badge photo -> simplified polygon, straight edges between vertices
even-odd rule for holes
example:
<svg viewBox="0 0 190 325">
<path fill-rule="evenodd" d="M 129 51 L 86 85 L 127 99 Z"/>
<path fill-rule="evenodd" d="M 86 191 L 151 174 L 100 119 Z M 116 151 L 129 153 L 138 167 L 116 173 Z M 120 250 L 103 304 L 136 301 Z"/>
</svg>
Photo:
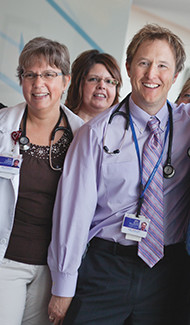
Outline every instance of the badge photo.
<svg viewBox="0 0 190 325">
<path fill-rule="evenodd" d="M 18 174 L 21 164 L 22 160 L 22 156 L 21 155 L 15 156 L 9 156 L 5 154 L 1 154 L 3 155 L 0 155 L 0 171 L 1 173 L 14 174 Z"/>
</svg>

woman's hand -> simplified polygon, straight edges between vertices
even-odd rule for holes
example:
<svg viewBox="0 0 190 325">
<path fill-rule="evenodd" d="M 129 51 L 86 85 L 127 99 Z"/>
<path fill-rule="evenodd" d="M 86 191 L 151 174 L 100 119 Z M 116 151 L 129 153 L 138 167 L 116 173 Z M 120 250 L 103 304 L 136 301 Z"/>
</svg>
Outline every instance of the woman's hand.
<svg viewBox="0 0 190 325">
<path fill-rule="evenodd" d="M 53 295 L 50 301 L 48 309 L 49 320 L 54 324 L 52 325 L 61 325 L 64 318 L 72 300 L 72 297 L 63 297 L 55 296 Z"/>
</svg>

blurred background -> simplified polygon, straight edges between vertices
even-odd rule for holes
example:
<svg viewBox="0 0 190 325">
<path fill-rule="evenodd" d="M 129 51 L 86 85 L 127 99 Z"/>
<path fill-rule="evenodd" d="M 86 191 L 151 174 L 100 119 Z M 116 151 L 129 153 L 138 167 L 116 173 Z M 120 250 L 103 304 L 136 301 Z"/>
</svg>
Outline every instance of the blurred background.
<svg viewBox="0 0 190 325">
<path fill-rule="evenodd" d="M 176 82 L 172 87 L 168 95 L 169 100 L 174 101 L 180 91 L 183 84 L 190 75 L 190 2 L 186 0 L 161 0 L 157 2 L 150 0 L 68 0 L 0 0 L 0 101 L 6 105 L 11 106 L 24 101 L 16 74 L 16 70 L 18 63 L 18 57 L 25 43 L 37 36 L 43 36 L 60 42 L 66 45 L 70 51 L 71 63 L 83 51 L 94 48 L 112 55 L 116 58 L 121 68 L 123 82 L 123 86 L 121 90 L 121 100 L 131 90 L 130 86 L 130 82 L 125 69 L 126 49 L 130 41 L 136 32 L 147 23 L 156 23 L 161 25 L 170 29 L 180 37 L 184 43 L 187 56 L 185 68 L 180 74 Z"/>
</svg>

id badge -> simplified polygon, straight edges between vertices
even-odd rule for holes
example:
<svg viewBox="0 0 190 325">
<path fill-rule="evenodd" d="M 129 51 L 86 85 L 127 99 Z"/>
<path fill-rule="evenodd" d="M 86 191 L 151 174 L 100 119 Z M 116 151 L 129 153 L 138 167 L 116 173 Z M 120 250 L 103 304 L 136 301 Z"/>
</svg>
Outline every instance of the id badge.
<svg viewBox="0 0 190 325">
<path fill-rule="evenodd" d="M 138 217 L 134 214 L 130 214 L 126 213 L 124 216 L 122 226 L 121 231 L 126 234 L 125 237 L 126 239 L 130 240 L 139 241 L 137 242 L 141 241 L 141 239 L 146 237 L 148 230 L 150 222 L 150 219 L 147 218 L 141 215 L 138 216 Z"/>
<path fill-rule="evenodd" d="M 12 177 L 12 175 L 20 174 L 19 173 L 19 172 L 22 160 L 22 155 L 12 156 L 5 154 L 0 154 L 0 173 L 1 177 L 5 177 L 4 176 L 7 178 Z"/>
</svg>

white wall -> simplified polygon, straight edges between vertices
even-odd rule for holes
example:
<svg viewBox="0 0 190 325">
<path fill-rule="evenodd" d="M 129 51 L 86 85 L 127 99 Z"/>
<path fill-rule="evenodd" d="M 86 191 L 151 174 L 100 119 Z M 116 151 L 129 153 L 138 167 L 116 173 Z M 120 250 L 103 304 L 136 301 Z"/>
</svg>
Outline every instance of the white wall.
<svg viewBox="0 0 190 325">
<path fill-rule="evenodd" d="M 163 26 L 168 28 L 180 37 L 184 43 L 186 53 L 187 57 L 185 65 L 185 69 L 179 75 L 175 83 L 172 87 L 168 95 L 168 100 L 175 101 L 180 91 L 183 84 L 187 77 L 187 72 L 190 78 L 190 30 L 183 28 L 178 25 L 162 19 L 147 12 L 141 9 L 136 6 L 132 5 L 130 14 L 129 18 L 127 31 L 125 43 L 125 50 L 135 33 L 147 23 L 156 23 Z M 121 99 L 131 90 L 129 79 L 126 74 L 125 67 L 125 61 L 126 57 L 125 52 L 123 54 L 121 66 L 122 75 L 124 83 L 121 93 Z"/>
<path fill-rule="evenodd" d="M 23 96 L 16 77 L 16 70 L 19 54 L 25 43 L 34 37 L 39 36 L 44 36 L 63 43 L 68 46 L 71 57 L 71 62 L 75 59 L 78 54 L 87 49 L 96 48 L 114 55 L 121 67 L 123 82 L 123 86 L 121 92 L 121 99 L 131 90 L 130 83 L 125 70 L 126 49 L 131 39 L 137 31 L 147 23 L 157 23 L 169 28 L 181 38 L 184 42 L 187 55 L 185 70 L 179 76 L 169 93 L 169 99 L 173 101 L 175 100 L 184 82 L 187 70 L 190 69 L 190 31 L 170 22 L 150 14 L 136 6 L 131 6 L 132 0 L 58 0 L 0 0 L 0 102 L 9 105 L 13 105 L 23 100 Z"/>
<path fill-rule="evenodd" d="M 77 55 L 86 50 L 96 48 L 111 54 L 117 59 L 120 65 L 123 54 L 129 13 L 132 0 L 68 0 L 0 0 L 0 101 L 10 106 L 24 100 L 16 76 L 16 70 L 18 63 L 18 58 L 24 44 L 36 36 L 42 36 L 53 39 L 65 44 L 68 48 L 71 56 L 71 62 L 75 59 Z"/>
</svg>

